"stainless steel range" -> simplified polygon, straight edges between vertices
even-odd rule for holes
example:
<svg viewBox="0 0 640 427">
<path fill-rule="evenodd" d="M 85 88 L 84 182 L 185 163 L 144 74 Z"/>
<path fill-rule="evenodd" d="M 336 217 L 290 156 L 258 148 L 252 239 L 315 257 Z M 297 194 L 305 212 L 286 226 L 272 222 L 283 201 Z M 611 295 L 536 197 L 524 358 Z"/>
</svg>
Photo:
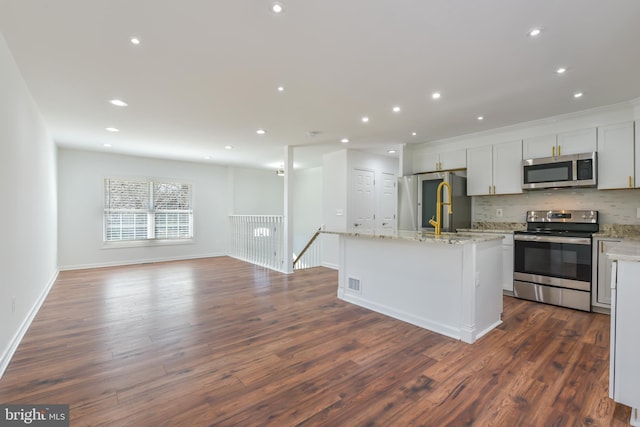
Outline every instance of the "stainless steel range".
<svg viewBox="0 0 640 427">
<path fill-rule="evenodd" d="M 553 210 L 549 211 L 527 211 L 527 231 L 514 232 L 514 293 L 516 297 L 586 311 L 591 311 L 592 259 L 592 234 L 599 231 L 598 211 L 572 210 Z"/>
</svg>

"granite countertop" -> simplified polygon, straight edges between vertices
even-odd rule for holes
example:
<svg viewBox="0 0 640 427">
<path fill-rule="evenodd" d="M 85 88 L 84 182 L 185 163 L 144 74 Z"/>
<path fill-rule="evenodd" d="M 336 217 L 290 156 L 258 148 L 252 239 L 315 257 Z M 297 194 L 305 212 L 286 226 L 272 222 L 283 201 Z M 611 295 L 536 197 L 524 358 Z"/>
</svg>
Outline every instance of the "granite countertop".
<svg viewBox="0 0 640 427">
<path fill-rule="evenodd" d="M 598 238 L 603 238 L 620 239 L 632 241 L 640 241 L 640 225 L 628 224 L 601 224 L 599 232 L 594 234 L 593 237 Z M 487 222 L 474 222 L 471 229 L 458 229 L 459 232 L 467 232 L 502 233 L 504 234 L 516 231 L 526 230 L 526 223 Z"/>
<path fill-rule="evenodd" d="M 593 235 L 594 237 L 599 238 L 605 238 L 622 239 L 636 241 L 640 241 L 640 225 L 620 224 L 601 224 L 599 232 Z"/>
<path fill-rule="evenodd" d="M 429 244 L 453 244 L 460 245 L 497 240 L 501 240 L 503 237 L 496 234 L 492 235 L 489 234 L 481 236 L 472 234 L 444 232 L 437 236 L 433 233 L 413 231 L 404 231 L 400 230 L 394 235 L 380 235 L 345 232 L 330 231 L 326 230 L 321 233 L 346 236 L 385 240 L 404 240 L 422 242 Z"/>
<path fill-rule="evenodd" d="M 474 222 L 471 229 L 458 229 L 458 232 L 471 232 L 478 233 L 476 232 L 487 233 L 501 233 L 503 234 L 512 233 L 516 231 L 526 230 L 526 223 L 498 222 Z"/>
<path fill-rule="evenodd" d="M 627 261 L 640 262 L 640 242 L 625 242 L 614 246 L 607 252 L 607 256 L 609 259 Z"/>
</svg>

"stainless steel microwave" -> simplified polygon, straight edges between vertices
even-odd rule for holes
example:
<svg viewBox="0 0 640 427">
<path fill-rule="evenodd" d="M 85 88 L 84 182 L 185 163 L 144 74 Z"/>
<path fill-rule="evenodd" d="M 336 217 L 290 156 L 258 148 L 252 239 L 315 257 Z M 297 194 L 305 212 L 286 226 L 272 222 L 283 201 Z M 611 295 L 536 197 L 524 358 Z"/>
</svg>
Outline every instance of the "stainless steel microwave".
<svg viewBox="0 0 640 427">
<path fill-rule="evenodd" d="M 522 165 L 522 188 L 526 190 L 565 187 L 595 187 L 597 184 L 597 152 L 594 152 L 579 154 L 540 158 L 523 160 Z"/>
</svg>

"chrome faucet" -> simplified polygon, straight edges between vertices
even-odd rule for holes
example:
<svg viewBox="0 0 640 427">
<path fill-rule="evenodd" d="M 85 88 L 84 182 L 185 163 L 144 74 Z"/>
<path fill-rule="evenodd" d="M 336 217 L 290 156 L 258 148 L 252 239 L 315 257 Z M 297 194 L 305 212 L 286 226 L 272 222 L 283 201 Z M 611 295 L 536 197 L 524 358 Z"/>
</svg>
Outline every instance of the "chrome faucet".
<svg viewBox="0 0 640 427">
<path fill-rule="evenodd" d="M 452 212 L 452 193 L 451 188 L 448 182 L 443 181 L 438 185 L 437 190 L 436 218 L 435 222 L 432 216 L 428 223 L 435 227 L 435 235 L 441 235 L 441 212 L 443 205 L 447 205 L 449 214 L 453 213 Z M 448 191 L 448 202 L 442 202 L 442 187 L 446 187 Z"/>
</svg>

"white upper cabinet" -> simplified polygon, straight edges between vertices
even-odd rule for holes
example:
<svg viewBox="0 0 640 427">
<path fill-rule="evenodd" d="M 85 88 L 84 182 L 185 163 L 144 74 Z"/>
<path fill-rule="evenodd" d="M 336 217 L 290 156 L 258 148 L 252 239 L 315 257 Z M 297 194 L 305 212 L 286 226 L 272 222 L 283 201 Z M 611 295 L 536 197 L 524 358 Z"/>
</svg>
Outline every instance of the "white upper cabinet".
<svg viewBox="0 0 640 427">
<path fill-rule="evenodd" d="M 597 147 L 597 137 L 596 128 L 588 128 L 575 131 L 565 132 L 550 135 L 546 135 L 523 139 L 523 159 L 547 157 L 562 155 L 576 154 L 596 151 Z"/>
<path fill-rule="evenodd" d="M 517 140 L 480 147 L 467 149 L 467 194 L 471 196 L 476 195 L 511 194 L 522 193 L 521 180 L 522 140 Z"/>
<path fill-rule="evenodd" d="M 634 122 L 625 122 L 601 127 L 598 128 L 598 189 L 609 189 L 634 188 Z"/>
<path fill-rule="evenodd" d="M 522 193 L 522 140 L 516 140 L 493 145 L 493 168 L 494 194 L 513 194 Z"/>
<path fill-rule="evenodd" d="M 557 146 L 556 155 L 562 155 L 577 154 L 597 151 L 597 135 L 596 128 L 589 128 L 575 131 L 559 133 L 557 136 Z"/>
<path fill-rule="evenodd" d="M 415 151 L 413 158 L 413 173 L 431 172 L 445 170 L 462 169 L 466 168 L 466 149 L 459 149 L 461 150 L 443 151 L 445 152 L 433 151 Z"/>
<path fill-rule="evenodd" d="M 478 195 L 485 195 L 492 194 L 493 178 L 493 166 L 492 145 L 472 148 L 467 149 L 467 195 L 471 196 Z"/>
<path fill-rule="evenodd" d="M 556 133 L 551 135 L 546 135 L 529 138 L 525 138 L 523 141 L 523 159 L 529 159 L 554 156 L 557 143 Z"/>
</svg>

